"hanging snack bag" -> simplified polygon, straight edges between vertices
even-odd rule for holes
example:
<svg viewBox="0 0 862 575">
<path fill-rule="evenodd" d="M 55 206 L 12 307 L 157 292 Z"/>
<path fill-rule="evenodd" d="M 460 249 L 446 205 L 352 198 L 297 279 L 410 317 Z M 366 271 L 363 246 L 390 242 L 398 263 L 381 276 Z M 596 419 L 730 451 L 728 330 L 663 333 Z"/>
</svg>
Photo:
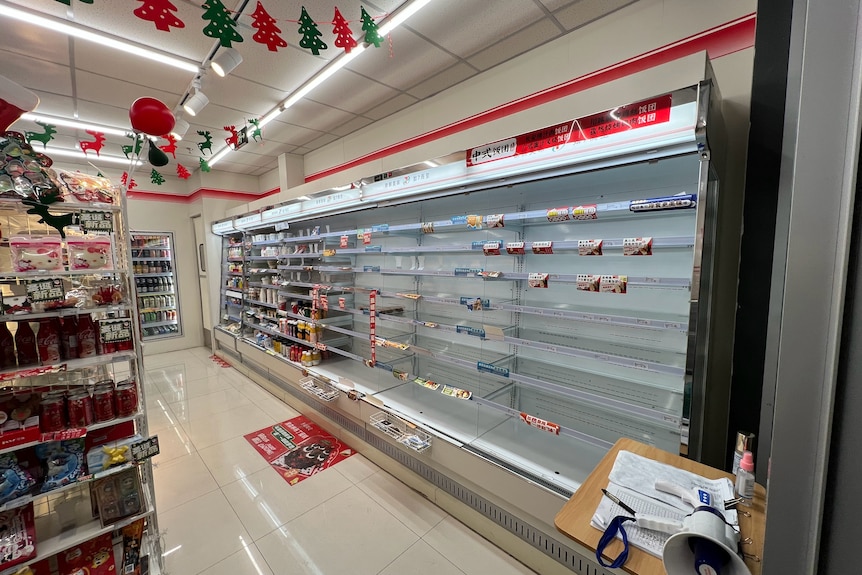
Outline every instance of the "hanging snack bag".
<svg viewBox="0 0 862 575">
<path fill-rule="evenodd" d="M 112 268 L 111 247 L 110 239 L 106 236 L 88 236 L 84 237 L 68 238 L 67 243 L 69 255 L 69 261 L 71 269 L 76 270 L 92 270 Z"/>
<path fill-rule="evenodd" d="M 29 472 L 28 472 L 19 465 L 15 452 L 0 455 L 0 478 L 2 478 L 2 482 L 0 482 L 0 504 L 4 504 L 17 498 L 28 494 L 35 481 Z"/>
<path fill-rule="evenodd" d="M 118 188 L 112 184 L 110 180 L 104 177 L 92 176 L 82 173 L 58 169 L 54 169 L 55 182 L 62 193 L 65 201 L 74 203 L 97 204 L 114 204 L 118 195 Z"/>
<path fill-rule="evenodd" d="M 18 272 L 39 271 L 50 271 L 62 269 L 62 251 L 61 240 L 56 237 L 49 237 L 16 236 L 9 239 L 14 271 Z"/>
<path fill-rule="evenodd" d="M 43 493 L 68 485 L 76 481 L 84 473 L 84 438 L 39 444 L 35 448 L 36 454 L 42 463 L 45 478 L 39 491 Z"/>
</svg>

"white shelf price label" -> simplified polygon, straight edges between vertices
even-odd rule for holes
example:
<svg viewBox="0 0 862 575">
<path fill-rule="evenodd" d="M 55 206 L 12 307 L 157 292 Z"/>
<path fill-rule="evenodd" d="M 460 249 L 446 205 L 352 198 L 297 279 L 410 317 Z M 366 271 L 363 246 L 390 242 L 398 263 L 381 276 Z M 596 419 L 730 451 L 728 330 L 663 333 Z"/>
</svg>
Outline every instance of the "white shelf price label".
<svg viewBox="0 0 862 575">
<path fill-rule="evenodd" d="M 532 242 L 531 246 L 533 254 L 553 254 L 553 241 L 538 241 L 536 242 Z"/>
<path fill-rule="evenodd" d="M 639 238 L 625 238 L 623 241 L 623 256 L 647 256 L 652 255 L 653 240 L 652 236 Z"/>
<path fill-rule="evenodd" d="M 627 276 L 621 275 L 622 276 L 612 275 L 602 275 L 600 281 L 600 292 L 605 293 L 610 293 L 623 294 L 627 293 Z"/>
<path fill-rule="evenodd" d="M 600 239 L 589 239 L 587 240 L 578 240 L 578 252 L 579 256 L 599 256 L 603 255 L 602 246 L 604 241 Z"/>
<path fill-rule="evenodd" d="M 529 273 L 528 279 L 528 283 L 529 287 L 534 288 L 548 288 L 548 281 L 550 274 L 546 273 L 534 273 Z"/>
<path fill-rule="evenodd" d="M 521 255 L 525 254 L 525 242 L 507 242 L 506 245 L 506 250 L 509 255 Z"/>
<path fill-rule="evenodd" d="M 570 207 L 559 207 L 557 208 L 552 208 L 547 210 L 546 215 L 549 222 L 557 222 L 568 221 L 570 218 Z"/>
<path fill-rule="evenodd" d="M 520 411 L 520 419 L 532 427 L 555 435 L 559 435 L 560 429 L 560 425 L 528 414 Z"/>
<path fill-rule="evenodd" d="M 488 256 L 497 255 L 501 255 L 501 241 L 495 241 L 491 242 L 484 243 L 483 248 L 484 255 Z"/>
<path fill-rule="evenodd" d="M 597 219 L 597 204 L 589 204 L 587 205 L 580 205 L 572 208 L 572 220 L 593 220 Z"/>
</svg>

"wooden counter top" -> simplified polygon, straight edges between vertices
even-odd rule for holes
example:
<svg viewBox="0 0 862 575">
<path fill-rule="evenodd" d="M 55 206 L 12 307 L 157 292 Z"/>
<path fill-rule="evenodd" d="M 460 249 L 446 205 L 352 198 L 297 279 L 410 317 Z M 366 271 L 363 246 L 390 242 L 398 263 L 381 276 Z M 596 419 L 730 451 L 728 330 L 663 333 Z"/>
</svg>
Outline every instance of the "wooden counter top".
<svg viewBox="0 0 862 575">
<path fill-rule="evenodd" d="M 731 474 L 632 440 L 624 438 L 618 441 L 556 516 L 555 523 L 558 530 L 594 552 L 603 533 L 590 525 L 590 521 L 603 496 L 601 490 L 608 486 L 608 477 L 619 451 L 628 451 L 712 479 L 726 477 L 734 480 Z M 765 489 L 756 484 L 754 501 L 751 507 L 740 508 L 751 513 L 750 517 L 738 514 L 742 539 L 750 537 L 753 543 L 742 545 L 746 554 L 762 557 L 765 522 Z M 633 575 L 666 575 L 661 560 L 638 548 L 630 546 L 628 561 L 622 568 Z M 622 550 L 622 543 L 617 540 L 607 547 L 605 557 L 608 561 Z M 745 558 L 745 563 L 754 575 L 761 575 L 761 562 Z"/>
</svg>

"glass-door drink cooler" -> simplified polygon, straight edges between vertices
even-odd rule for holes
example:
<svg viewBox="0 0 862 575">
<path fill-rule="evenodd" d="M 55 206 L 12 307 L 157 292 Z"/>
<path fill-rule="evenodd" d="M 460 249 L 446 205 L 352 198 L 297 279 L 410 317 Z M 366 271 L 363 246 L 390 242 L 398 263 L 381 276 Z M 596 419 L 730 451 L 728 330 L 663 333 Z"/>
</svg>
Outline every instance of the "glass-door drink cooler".
<svg viewBox="0 0 862 575">
<path fill-rule="evenodd" d="M 174 271 L 176 267 L 174 255 L 174 243 L 173 234 L 169 232 L 132 232 L 132 258 L 143 339 L 147 340 L 179 336 L 182 332 L 177 285 Z"/>
</svg>

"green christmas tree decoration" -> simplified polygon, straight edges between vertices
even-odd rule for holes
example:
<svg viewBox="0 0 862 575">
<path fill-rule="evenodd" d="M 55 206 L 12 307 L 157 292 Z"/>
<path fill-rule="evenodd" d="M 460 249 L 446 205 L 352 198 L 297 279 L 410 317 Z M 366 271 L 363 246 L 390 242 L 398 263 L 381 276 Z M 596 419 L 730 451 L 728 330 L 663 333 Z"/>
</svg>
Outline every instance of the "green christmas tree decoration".
<svg viewBox="0 0 862 575">
<path fill-rule="evenodd" d="M 100 172 L 102 171 L 97 171 L 97 177 L 104 178 L 105 176 Z"/>
<path fill-rule="evenodd" d="M 318 29 L 316 24 L 308 14 L 305 7 L 303 5 L 301 15 L 299 21 L 299 33 L 304 36 L 299 42 L 300 47 L 310 50 L 314 55 L 319 55 L 320 51 L 328 48 L 327 44 L 321 40 L 322 33 Z"/>
<path fill-rule="evenodd" d="M 371 16 L 367 12 L 364 7 L 361 7 L 362 30 L 366 32 L 364 40 L 366 43 L 375 45 L 375 47 L 379 48 L 384 39 L 378 32 L 378 27 Z"/>
<path fill-rule="evenodd" d="M 209 21 L 203 30 L 204 35 L 209 37 L 218 39 L 223 47 L 231 47 L 233 42 L 243 42 L 243 38 L 236 29 L 237 25 L 231 14 L 226 8 L 221 0 L 206 0 L 202 6 L 205 10 L 202 19 Z"/>
<path fill-rule="evenodd" d="M 352 49 L 357 46 L 357 43 L 350 28 L 348 23 L 344 18 L 337 7 L 335 8 L 333 23 L 333 32 L 336 36 L 334 43 L 336 47 L 343 48 L 346 53 L 350 53 Z"/>
<path fill-rule="evenodd" d="M 205 159 L 201 157 L 199 160 L 200 168 L 202 172 L 209 172 L 211 171 L 210 167 L 208 163 Z"/>
<path fill-rule="evenodd" d="M 151 183 L 158 185 L 162 185 L 165 181 L 164 177 L 156 170 L 154 168 L 151 172 Z"/>
</svg>

